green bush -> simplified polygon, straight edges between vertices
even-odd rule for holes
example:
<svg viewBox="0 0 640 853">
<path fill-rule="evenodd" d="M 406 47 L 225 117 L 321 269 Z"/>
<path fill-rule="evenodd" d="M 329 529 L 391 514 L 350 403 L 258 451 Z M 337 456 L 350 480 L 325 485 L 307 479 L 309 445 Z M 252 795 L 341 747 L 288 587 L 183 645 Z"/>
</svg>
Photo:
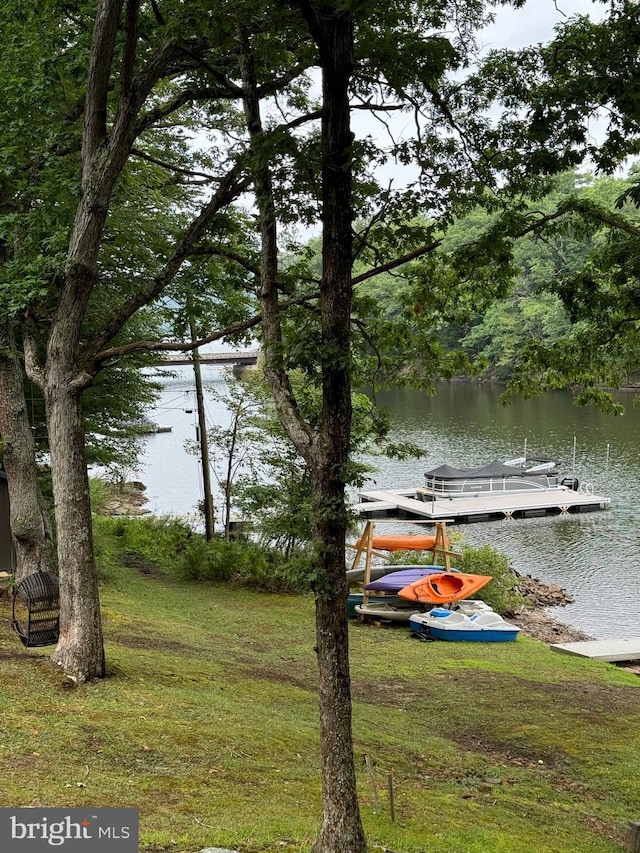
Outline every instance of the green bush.
<svg viewBox="0 0 640 853">
<path fill-rule="evenodd" d="M 269 578 L 270 587 L 271 591 L 298 593 L 308 593 L 311 589 L 311 578 L 315 575 L 311 562 L 310 556 L 303 552 L 298 552 L 285 560 L 276 552 L 272 552 L 271 567 Z"/>
<path fill-rule="evenodd" d="M 177 568 L 177 574 L 184 579 L 202 581 L 227 581 L 239 586 L 245 586 L 272 592 L 297 592 L 307 588 L 304 583 L 303 558 L 298 557 L 285 561 L 277 551 L 265 547 L 256 542 L 245 540 L 228 540 L 221 538 L 216 538 L 207 544 L 204 540 L 195 541 L 186 549 Z"/>
<path fill-rule="evenodd" d="M 211 563 L 211 552 L 205 540 L 201 540 L 192 543 L 187 547 L 177 568 L 178 574 L 188 580 L 217 579 L 224 579 L 222 578 L 214 578 Z"/>
<path fill-rule="evenodd" d="M 142 518 L 128 519 L 128 523 L 124 526 L 123 545 L 127 550 L 150 562 L 161 568 L 171 568 L 180 563 L 186 550 L 190 547 L 196 535 L 186 523 L 175 517 L 167 516 L 149 516 Z"/>
<path fill-rule="evenodd" d="M 184 579 L 202 581 L 212 581 L 229 580 L 251 559 L 246 551 L 245 544 L 217 538 L 208 543 L 202 538 L 190 544 L 177 567 L 177 574 Z"/>
<path fill-rule="evenodd" d="M 425 566 L 432 565 L 434 561 L 434 555 L 432 551 L 426 550 L 422 551 L 408 550 L 402 551 L 390 552 L 388 561 L 390 565 L 414 565 Z"/>
<path fill-rule="evenodd" d="M 93 512 L 98 513 L 104 512 L 107 503 L 111 497 L 111 489 L 105 480 L 98 478 L 89 478 L 90 501 Z"/>
<path fill-rule="evenodd" d="M 517 577 L 509 565 L 507 557 L 487 544 L 476 548 L 465 544 L 462 548 L 463 559 L 457 561 L 457 567 L 469 574 L 490 575 L 493 579 L 473 597 L 484 601 L 498 613 L 505 615 L 515 611 L 525 604 L 525 600 L 519 592 Z"/>
<path fill-rule="evenodd" d="M 114 549 L 122 556 L 126 554 L 129 559 L 141 564 L 145 563 L 159 570 L 175 571 L 181 564 L 187 551 L 199 538 L 186 523 L 177 518 L 168 516 L 122 517 L 113 518 L 98 516 L 94 516 L 93 523 L 95 547 L 98 555 Z"/>
</svg>

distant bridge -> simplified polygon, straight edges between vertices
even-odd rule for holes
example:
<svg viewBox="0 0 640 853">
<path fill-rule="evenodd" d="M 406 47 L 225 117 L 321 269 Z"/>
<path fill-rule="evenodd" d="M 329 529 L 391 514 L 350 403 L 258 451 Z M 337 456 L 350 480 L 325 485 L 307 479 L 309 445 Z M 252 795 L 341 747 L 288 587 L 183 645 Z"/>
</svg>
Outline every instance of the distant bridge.
<svg viewBox="0 0 640 853">
<path fill-rule="evenodd" d="M 200 363 L 204 365 L 224 366 L 225 365 L 244 366 L 256 364 L 262 352 L 258 349 L 245 351 L 210 353 L 200 353 Z M 157 361 L 157 365 L 191 365 L 193 361 L 191 353 L 172 353 L 166 355 Z"/>
</svg>

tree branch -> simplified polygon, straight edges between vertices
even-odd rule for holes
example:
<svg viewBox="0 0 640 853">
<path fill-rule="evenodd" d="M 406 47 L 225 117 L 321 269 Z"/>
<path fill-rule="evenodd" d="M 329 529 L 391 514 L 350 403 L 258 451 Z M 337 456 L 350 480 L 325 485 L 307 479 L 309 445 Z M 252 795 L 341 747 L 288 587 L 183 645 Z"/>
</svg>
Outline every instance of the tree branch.
<svg viewBox="0 0 640 853">
<path fill-rule="evenodd" d="M 131 155 L 157 166 L 165 170 L 190 177 L 197 178 L 201 178 L 211 183 L 217 180 L 216 176 L 207 173 L 196 171 L 182 167 L 176 164 L 168 163 L 150 155 L 138 148 L 132 148 Z"/>
<path fill-rule="evenodd" d="M 191 253 L 196 242 L 202 235 L 217 213 L 238 197 L 249 186 L 249 179 L 241 176 L 240 166 L 236 164 L 223 178 L 214 194 L 208 203 L 186 229 L 160 273 L 151 280 L 147 286 L 141 287 L 135 295 L 115 309 L 100 332 L 96 335 L 92 343 L 92 351 L 96 352 L 106 346 L 119 332 L 128 320 L 142 307 L 156 299 L 174 278 L 184 262 Z M 95 361 L 95 357 L 89 359 Z"/>
<path fill-rule="evenodd" d="M 221 330 L 194 341 L 185 342 L 169 341 L 151 341 L 145 340 L 132 342 L 98 352 L 93 359 L 93 370 L 94 374 L 103 369 L 105 365 L 138 352 L 158 352 L 165 351 L 188 352 L 216 341 L 235 336 L 258 326 L 262 321 L 262 314 L 258 313 L 254 316 L 230 325 Z M 286 300 L 280 306 L 280 310 L 284 311 L 291 307 L 303 305 L 318 298 L 316 293 Z"/>
<path fill-rule="evenodd" d="M 30 380 L 34 382 L 40 389 L 44 389 L 44 369 L 39 356 L 38 345 L 38 337 L 37 324 L 32 314 L 28 311 L 24 316 L 22 322 L 22 338 L 25 363 L 25 371 Z"/>
<path fill-rule="evenodd" d="M 127 0 L 126 5 L 126 13 L 125 40 L 121 64 L 120 83 L 121 98 L 127 101 L 130 97 L 137 50 L 138 24 L 138 20 L 140 0 Z"/>
<path fill-rule="evenodd" d="M 87 77 L 82 154 L 84 169 L 88 168 L 95 152 L 106 138 L 107 128 L 107 98 L 109 90 L 111 70 L 119 21 L 123 0 L 100 0 L 95 19 Z"/>
<path fill-rule="evenodd" d="M 200 244 L 194 246 L 190 252 L 190 256 L 217 256 L 231 260 L 259 279 L 260 273 L 260 268 L 259 263 L 252 263 L 249 259 L 238 253 L 221 246 L 213 246 Z"/>
<path fill-rule="evenodd" d="M 390 271 L 397 268 L 402 265 L 419 258 L 435 250 L 442 244 L 442 239 L 424 245 L 404 255 L 394 259 L 386 263 L 353 277 L 352 281 L 354 285 L 361 283 L 361 282 L 376 276 Z"/>
</svg>

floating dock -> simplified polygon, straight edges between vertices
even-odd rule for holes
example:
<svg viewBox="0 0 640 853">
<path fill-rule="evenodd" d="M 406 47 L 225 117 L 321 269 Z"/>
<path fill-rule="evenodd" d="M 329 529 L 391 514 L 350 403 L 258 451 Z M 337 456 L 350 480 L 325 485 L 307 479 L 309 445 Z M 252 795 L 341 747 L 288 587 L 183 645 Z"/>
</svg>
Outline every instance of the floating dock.
<svg viewBox="0 0 640 853">
<path fill-rule="evenodd" d="M 427 497 L 422 489 L 365 491 L 358 494 L 359 502 L 352 507 L 358 514 L 374 518 L 389 516 L 435 520 L 449 519 L 462 523 L 481 521 L 595 511 L 605 509 L 610 502 L 609 498 L 586 492 L 574 491 L 566 487 L 521 492 L 513 491 L 496 494 L 480 494 L 466 498 L 438 499 L 432 500 Z"/>
<path fill-rule="evenodd" d="M 595 660 L 616 663 L 640 660 L 640 637 L 612 640 L 599 640 L 554 644 L 550 646 L 553 651 L 585 657 Z"/>
</svg>

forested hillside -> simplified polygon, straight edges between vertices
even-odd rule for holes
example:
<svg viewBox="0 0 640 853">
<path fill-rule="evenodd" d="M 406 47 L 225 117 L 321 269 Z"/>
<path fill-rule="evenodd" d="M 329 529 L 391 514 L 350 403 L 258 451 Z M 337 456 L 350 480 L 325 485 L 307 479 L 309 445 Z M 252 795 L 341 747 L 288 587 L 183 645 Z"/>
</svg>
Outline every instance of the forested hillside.
<svg viewBox="0 0 640 853">
<path fill-rule="evenodd" d="M 563 348 L 575 347 L 573 373 L 578 365 L 578 353 L 592 340 L 594 361 L 601 354 L 600 378 L 604 384 L 634 384 L 640 368 L 639 352 L 634 345 L 600 350 L 610 322 L 615 322 L 613 308 L 618 300 L 621 314 L 639 283 L 634 270 L 638 238 L 628 234 L 623 240 L 607 220 L 624 216 L 627 223 L 639 223 L 640 217 L 632 199 L 638 187 L 639 168 L 632 166 L 626 177 L 613 177 L 581 171 L 563 173 L 554 179 L 554 191 L 529 205 L 530 216 L 545 217 L 564 207 L 576 206 L 576 213 L 550 223 L 544 230 L 527 234 L 512 243 L 504 295 L 486 306 L 468 301 L 462 308 L 458 304 L 459 320 L 442 321 L 441 305 L 415 304 L 415 313 L 425 314 L 438 309 L 441 319 L 433 323 L 438 341 L 451 356 L 456 351 L 470 360 L 460 374 L 521 385 L 526 377 L 531 384 L 536 378 L 549 380 L 554 360 Z M 479 208 L 450 226 L 438 251 L 445 265 L 453 254 L 491 234 L 497 220 L 484 208 Z M 392 318 L 401 313 L 415 273 L 409 264 L 405 276 L 379 276 L 360 285 L 361 289 Z M 476 282 L 472 268 L 463 272 L 480 294 L 483 281 Z M 592 209 L 590 218 L 582 215 Z"/>
</svg>

